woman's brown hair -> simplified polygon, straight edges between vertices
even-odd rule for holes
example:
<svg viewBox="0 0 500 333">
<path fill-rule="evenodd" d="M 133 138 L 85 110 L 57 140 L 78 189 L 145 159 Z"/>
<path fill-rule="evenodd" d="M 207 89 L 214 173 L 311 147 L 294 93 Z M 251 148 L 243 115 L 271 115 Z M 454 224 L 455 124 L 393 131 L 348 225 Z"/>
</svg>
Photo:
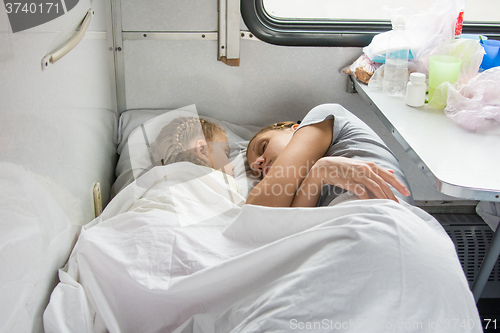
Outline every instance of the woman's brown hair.
<svg viewBox="0 0 500 333">
<path fill-rule="evenodd" d="M 258 136 L 269 131 L 276 130 L 282 130 L 290 128 L 297 124 L 296 122 L 290 121 L 284 121 L 282 122 L 278 122 L 271 125 L 265 127 L 255 134 L 249 142 L 247 147 L 250 147 L 251 142 Z M 248 148 L 246 152 L 246 156 L 248 159 Z"/>
</svg>

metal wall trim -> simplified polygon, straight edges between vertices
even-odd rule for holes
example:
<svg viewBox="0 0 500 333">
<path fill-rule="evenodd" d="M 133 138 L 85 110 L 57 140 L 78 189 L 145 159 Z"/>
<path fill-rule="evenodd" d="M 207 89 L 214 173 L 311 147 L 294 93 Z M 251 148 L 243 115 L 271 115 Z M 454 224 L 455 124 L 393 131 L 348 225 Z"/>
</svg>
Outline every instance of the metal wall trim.
<svg viewBox="0 0 500 333">
<path fill-rule="evenodd" d="M 121 0 L 111 0 L 112 25 L 113 37 L 113 47 L 115 66 L 116 93 L 117 95 L 117 108 L 119 115 L 126 110 L 126 101 L 125 78 L 124 58 L 123 51 L 122 26 Z"/>
<path fill-rule="evenodd" d="M 125 32 L 125 30 L 122 35 L 123 40 L 209 40 L 214 41 L 218 40 L 218 32 L 165 32 L 143 31 L 135 31 L 133 32 L 129 31 Z"/>
<path fill-rule="evenodd" d="M 175 40 L 183 41 L 194 40 L 199 40 L 218 41 L 218 32 L 210 31 L 190 31 L 180 32 L 158 31 L 124 31 L 122 35 L 122 40 Z M 259 39 L 250 32 L 245 30 L 240 30 L 239 33 L 240 39 L 246 40 L 250 40 L 259 41 Z"/>
</svg>

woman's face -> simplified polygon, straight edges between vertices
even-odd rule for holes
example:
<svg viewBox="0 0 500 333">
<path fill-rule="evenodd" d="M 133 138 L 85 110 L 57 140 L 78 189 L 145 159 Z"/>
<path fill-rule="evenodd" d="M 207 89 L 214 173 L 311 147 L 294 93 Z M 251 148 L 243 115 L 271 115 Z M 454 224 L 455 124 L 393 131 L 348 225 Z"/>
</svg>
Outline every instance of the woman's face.
<svg viewBox="0 0 500 333">
<path fill-rule="evenodd" d="M 281 130 L 271 130 L 263 133 L 254 138 L 248 147 L 248 162 L 255 176 L 265 177 L 278 157 L 290 141 L 296 127 L 294 127 Z"/>
<path fill-rule="evenodd" d="M 228 141 L 226 135 L 223 133 L 219 133 L 215 136 L 213 141 L 209 143 L 210 161 L 212 168 L 219 170 L 231 176 L 234 176 L 234 166 L 230 164 L 229 157 L 229 150 L 230 152 Z"/>
</svg>

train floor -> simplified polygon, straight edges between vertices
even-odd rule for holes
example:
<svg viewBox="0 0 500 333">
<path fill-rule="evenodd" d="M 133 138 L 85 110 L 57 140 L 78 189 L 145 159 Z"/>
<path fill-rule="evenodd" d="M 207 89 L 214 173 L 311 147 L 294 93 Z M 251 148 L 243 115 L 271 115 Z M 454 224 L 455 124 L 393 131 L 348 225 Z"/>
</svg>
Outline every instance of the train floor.
<svg viewBox="0 0 500 333">
<path fill-rule="evenodd" d="M 481 217 L 474 213 L 461 214 L 453 213 L 431 213 L 443 226 L 446 231 L 453 241 L 463 269 L 471 287 L 492 240 L 494 233 L 488 225 L 483 221 Z M 483 328 L 485 332 L 500 332 L 500 260 L 497 260 L 477 305 L 482 322 Z M 456 324 L 461 325 L 457 320 Z"/>
</svg>

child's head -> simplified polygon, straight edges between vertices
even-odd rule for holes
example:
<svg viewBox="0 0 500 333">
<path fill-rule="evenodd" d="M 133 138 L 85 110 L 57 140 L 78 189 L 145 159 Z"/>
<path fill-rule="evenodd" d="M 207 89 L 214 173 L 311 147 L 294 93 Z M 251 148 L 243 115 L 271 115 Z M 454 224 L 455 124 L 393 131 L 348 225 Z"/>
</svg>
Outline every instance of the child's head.
<svg viewBox="0 0 500 333">
<path fill-rule="evenodd" d="M 264 177 L 269 171 L 272 165 L 291 139 L 293 134 L 298 127 L 297 123 L 290 121 L 286 121 L 270 125 L 260 130 L 249 142 L 247 150 L 247 160 L 253 172 L 256 176 Z"/>
<path fill-rule="evenodd" d="M 226 173 L 232 176 L 234 167 L 229 163 L 229 145 L 224 130 L 218 125 L 209 121 L 195 117 L 181 117 L 173 120 L 161 130 L 156 140 L 152 145 L 153 153 L 156 159 L 162 162 L 163 165 L 184 161 L 193 163 L 199 165 L 211 167 Z"/>
</svg>

